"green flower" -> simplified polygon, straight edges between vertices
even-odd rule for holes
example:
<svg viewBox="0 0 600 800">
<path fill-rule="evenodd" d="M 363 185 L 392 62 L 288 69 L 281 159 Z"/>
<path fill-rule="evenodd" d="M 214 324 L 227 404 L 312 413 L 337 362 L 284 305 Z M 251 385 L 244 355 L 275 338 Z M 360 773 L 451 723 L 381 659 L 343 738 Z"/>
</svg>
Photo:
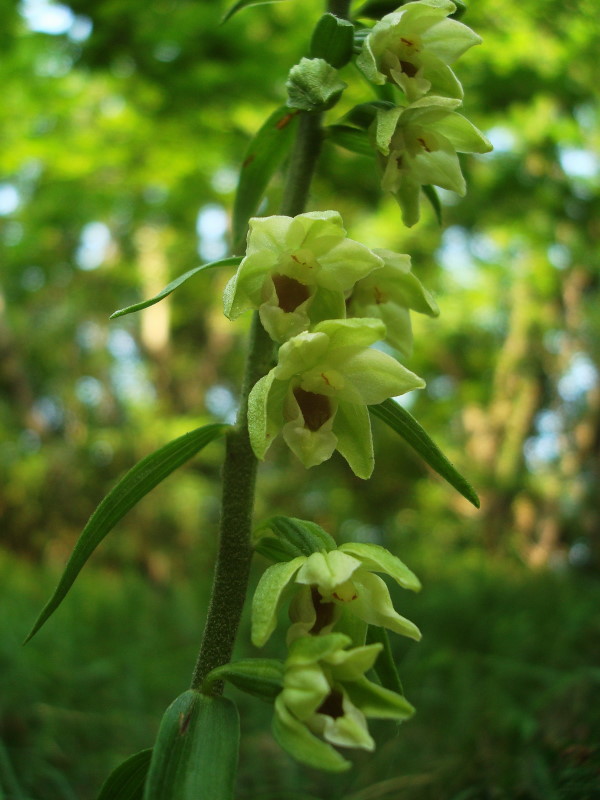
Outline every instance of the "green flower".
<svg viewBox="0 0 600 800">
<path fill-rule="evenodd" d="M 292 623 L 288 637 L 289 641 L 306 635 L 329 634 L 344 611 L 365 623 L 385 628 L 418 641 L 421 635 L 416 625 L 395 612 L 386 583 L 376 573 L 388 574 L 401 587 L 417 592 L 421 586 L 419 580 L 403 562 L 379 545 L 360 543 L 347 543 L 334 550 L 317 552 L 272 565 L 263 573 L 255 592 L 252 605 L 252 642 L 260 647 L 266 642 L 276 627 L 278 610 L 289 587 L 293 587 L 296 593 L 290 608 Z"/>
<path fill-rule="evenodd" d="M 334 211 L 303 213 L 295 217 L 275 216 L 250 219 L 246 254 L 235 275 L 226 286 L 224 298 L 225 315 L 234 320 L 247 309 L 258 309 L 262 324 L 276 342 L 285 341 L 324 319 L 344 318 L 345 314 L 345 296 L 356 281 L 382 265 L 382 260 L 366 247 L 346 237 L 340 214 Z"/>
<path fill-rule="evenodd" d="M 481 38 L 464 24 L 445 18 L 456 10 L 456 6 L 447 0 L 422 0 L 405 4 L 396 11 L 385 16 L 374 27 L 364 42 L 363 49 L 356 62 L 368 79 L 377 84 L 394 83 L 404 92 L 410 103 L 428 93 L 460 99 L 463 95 L 462 86 L 449 65 L 472 46 L 481 42 Z"/>
<path fill-rule="evenodd" d="M 367 718 L 405 720 L 414 713 L 413 707 L 401 696 L 369 681 L 363 674 L 373 666 L 383 646 L 378 643 L 346 650 L 351 643 L 350 638 L 342 634 L 332 634 L 321 637 L 308 637 L 298 640 L 291 645 L 288 658 L 285 663 L 283 689 L 276 699 L 273 731 L 276 739 L 295 758 L 314 767 L 340 772 L 351 766 L 332 746 L 373 751 L 375 744 L 367 728 Z"/>
<path fill-rule="evenodd" d="M 383 259 L 384 267 L 375 271 L 356 283 L 347 302 L 347 314 L 351 317 L 379 317 L 387 327 L 386 340 L 404 356 L 411 356 L 413 337 L 409 309 L 434 317 L 439 315 L 439 309 L 434 299 L 412 272 L 410 256 L 381 249 L 377 249 L 373 251 Z"/>
<path fill-rule="evenodd" d="M 425 385 L 421 378 L 409 371 L 390 356 L 369 346 L 385 337 L 385 325 L 378 319 L 338 319 L 320 322 L 311 331 L 298 334 L 280 347 L 278 365 L 256 383 L 249 396 L 248 418 L 251 443 L 257 458 L 263 459 L 273 440 L 280 432 L 290 448 L 306 467 L 315 466 L 330 458 L 335 449 L 341 453 L 357 476 L 366 479 L 372 474 L 374 462 L 368 406 Z"/>
<path fill-rule="evenodd" d="M 460 101 L 441 97 L 425 97 L 408 106 L 378 111 L 375 126 L 376 146 L 380 153 L 384 168 L 382 188 L 395 194 L 402 209 L 403 220 L 407 226 L 411 226 L 419 220 L 419 199 L 421 186 L 432 184 L 454 191 L 463 196 L 467 190 L 457 153 L 485 153 L 492 149 L 490 142 L 473 124 L 454 110 L 460 105 Z"/>
</svg>

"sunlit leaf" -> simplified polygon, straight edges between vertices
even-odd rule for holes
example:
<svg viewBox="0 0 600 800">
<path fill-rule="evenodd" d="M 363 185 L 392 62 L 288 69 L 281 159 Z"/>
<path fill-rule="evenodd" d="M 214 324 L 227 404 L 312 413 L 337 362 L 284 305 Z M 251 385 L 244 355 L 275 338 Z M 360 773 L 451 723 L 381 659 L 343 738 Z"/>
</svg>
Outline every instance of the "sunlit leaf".
<svg viewBox="0 0 600 800">
<path fill-rule="evenodd" d="M 274 111 L 253 138 L 243 159 L 233 210 L 233 241 L 236 246 L 244 240 L 248 220 L 256 213 L 261 199 L 270 179 L 285 157 L 292 144 L 296 127 L 298 111 L 283 106 Z"/>
<path fill-rule="evenodd" d="M 480 501 L 475 491 L 468 481 L 463 477 L 446 457 L 421 426 L 409 412 L 392 399 L 388 399 L 381 404 L 369 406 L 370 412 L 383 421 L 399 434 L 425 461 L 432 468 L 457 490 L 476 507 L 480 508 Z"/>
<path fill-rule="evenodd" d="M 162 719 L 153 752 L 144 795 L 144 800 L 227 800 L 233 800 L 237 766 L 239 742 L 239 716 L 234 702 L 222 697 L 210 697 L 193 690 L 188 690 L 178 697 L 167 709 Z"/>
<path fill-rule="evenodd" d="M 76 544 L 58 585 L 54 593 L 42 611 L 26 640 L 27 641 L 36 633 L 61 603 L 82 568 L 95 549 L 116 524 L 136 503 L 176 469 L 216 438 L 222 435 L 229 426 L 221 424 L 212 424 L 198 428 L 179 437 L 143 459 L 128 472 L 100 503 L 88 521 Z"/>
<path fill-rule="evenodd" d="M 229 20 L 232 16 L 242 9 L 246 7 L 271 4 L 278 2 L 282 2 L 284 0 L 239 0 L 232 6 L 231 6 L 222 19 L 222 24 Z"/>
<path fill-rule="evenodd" d="M 109 318 L 112 319 L 142 310 L 157 303 L 172 293 L 177 288 L 199 272 L 218 267 L 227 266 L 238 266 L 241 262 L 242 256 L 233 256 L 201 265 L 188 271 L 172 281 L 157 294 L 151 298 L 118 310 L 113 313 Z"/>
<path fill-rule="evenodd" d="M 152 754 L 152 749 L 146 749 L 130 757 L 122 763 L 112 772 L 103 785 L 96 800 L 143 800 L 144 788 Z"/>
<path fill-rule="evenodd" d="M 314 29 L 310 46 L 310 58 L 322 58 L 335 68 L 341 68 L 351 60 L 353 53 L 354 27 L 349 21 L 340 18 L 330 13 L 326 13 L 321 18 Z"/>
<path fill-rule="evenodd" d="M 376 152 L 370 142 L 367 132 L 350 126 L 342 125 L 333 125 L 326 128 L 326 133 L 329 140 L 349 151 L 362 155 L 373 157 Z"/>
</svg>

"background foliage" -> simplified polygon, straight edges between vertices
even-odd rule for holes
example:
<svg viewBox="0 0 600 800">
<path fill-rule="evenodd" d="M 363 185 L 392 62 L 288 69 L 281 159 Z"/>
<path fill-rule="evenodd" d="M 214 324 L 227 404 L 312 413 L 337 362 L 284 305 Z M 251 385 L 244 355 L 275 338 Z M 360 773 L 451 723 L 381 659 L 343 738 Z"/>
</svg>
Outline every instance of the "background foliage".
<svg viewBox="0 0 600 800">
<path fill-rule="evenodd" d="M 163 709 L 187 684 L 199 635 L 213 555 L 219 487 L 220 444 L 214 444 L 142 502 L 107 540 L 60 613 L 24 652 L 18 647 L 90 512 L 121 474 L 144 455 L 185 430 L 233 415 L 247 322 L 229 323 L 221 314 L 220 295 L 230 269 L 200 275 L 157 307 L 108 323 L 110 312 L 152 294 L 191 266 L 226 254 L 228 222 L 237 174 L 249 138 L 283 98 L 286 72 L 305 52 L 310 28 L 323 9 L 317 0 L 279 3 L 244 11 L 220 28 L 220 3 L 182 0 L 75 0 L 68 6 L 2 0 L 0 130 L 0 505 L 4 594 L 0 659 L 8 689 L 0 701 L 0 789 L 9 798 L 93 798 L 106 772 L 127 754 L 150 744 Z M 342 539 L 371 539 L 394 549 L 426 580 L 422 595 L 400 600 L 425 633 L 424 642 L 398 650 L 406 692 L 420 713 L 398 732 L 384 728 L 377 758 L 358 762 L 346 784 L 290 765 L 266 732 L 267 711 L 240 697 L 246 728 L 240 797 L 449 798 L 592 798 L 600 781 L 600 732 L 596 715 L 599 673 L 589 665 L 600 635 L 598 606 L 600 394 L 598 381 L 599 153 L 595 12 L 593 1 L 485 0 L 470 7 L 464 20 L 485 38 L 459 65 L 469 116 L 496 145 L 492 155 L 463 159 L 470 192 L 463 201 L 443 192 L 444 229 L 425 206 L 421 224 L 405 230 L 393 199 L 381 198 L 371 161 L 326 144 L 311 206 L 340 209 L 352 239 L 412 254 L 414 269 L 439 300 L 440 319 L 415 318 L 415 354 L 407 365 L 428 381 L 428 389 L 410 398 L 411 410 L 480 491 L 483 510 L 476 512 L 377 424 L 375 476 L 367 484 L 353 477 L 340 460 L 306 471 L 275 445 L 260 477 L 257 518 L 278 512 L 313 519 Z M 347 107 L 365 96 L 360 76 L 349 67 Z M 275 179 L 262 212 L 276 210 L 281 184 Z"/>
</svg>

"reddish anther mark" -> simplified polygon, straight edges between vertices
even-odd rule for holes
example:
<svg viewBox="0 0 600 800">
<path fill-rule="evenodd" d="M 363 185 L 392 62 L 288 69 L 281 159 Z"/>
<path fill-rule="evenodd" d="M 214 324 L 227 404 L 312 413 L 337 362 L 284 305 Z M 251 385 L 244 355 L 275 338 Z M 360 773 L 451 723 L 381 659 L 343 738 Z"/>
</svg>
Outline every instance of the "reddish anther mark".
<svg viewBox="0 0 600 800">
<path fill-rule="evenodd" d="M 410 40 L 403 38 L 399 39 L 405 44 L 410 47 L 414 46 L 414 42 L 413 42 Z"/>
<path fill-rule="evenodd" d="M 417 140 L 428 153 L 432 152 L 431 151 L 426 142 L 423 138 L 418 138 Z"/>
<path fill-rule="evenodd" d="M 192 715 L 191 711 L 185 716 L 182 711 L 179 716 L 179 731 L 180 735 L 185 735 L 188 729 L 191 719 Z"/>
<path fill-rule="evenodd" d="M 325 383 L 329 386 L 331 385 L 329 381 L 324 373 L 321 373 L 320 375 Z"/>
<path fill-rule="evenodd" d="M 373 286 L 373 290 L 375 298 L 375 301 L 377 305 L 381 304 L 386 301 L 384 295 L 381 291 L 377 286 Z"/>
<path fill-rule="evenodd" d="M 275 127 L 280 130 L 287 126 L 298 112 L 294 112 L 287 114 L 283 117 L 276 123 Z"/>
</svg>

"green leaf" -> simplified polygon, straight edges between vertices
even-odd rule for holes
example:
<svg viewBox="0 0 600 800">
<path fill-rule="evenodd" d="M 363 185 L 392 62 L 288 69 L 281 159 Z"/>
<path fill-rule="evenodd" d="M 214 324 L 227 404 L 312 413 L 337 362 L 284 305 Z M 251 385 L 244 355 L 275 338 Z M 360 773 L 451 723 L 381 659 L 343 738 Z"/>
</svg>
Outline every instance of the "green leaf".
<svg viewBox="0 0 600 800">
<path fill-rule="evenodd" d="M 374 149 L 370 142 L 369 138 L 366 131 L 344 125 L 331 125 L 326 128 L 327 137 L 338 146 L 342 147 L 351 152 L 372 157 L 374 156 Z"/>
<path fill-rule="evenodd" d="M 289 544 L 295 551 L 294 557 L 301 555 L 308 556 L 315 552 L 324 551 L 330 551 L 336 549 L 336 541 L 318 525 L 312 522 L 280 515 L 276 515 L 261 523 L 255 530 L 253 534 L 253 540 L 258 542 L 271 532 L 282 541 Z"/>
<path fill-rule="evenodd" d="M 203 684 L 203 691 L 209 694 L 215 683 L 226 679 L 237 688 L 263 700 L 272 701 L 283 690 L 283 677 L 284 667 L 282 662 L 274 659 L 262 659 L 256 658 L 240 660 L 223 665 L 212 670 L 206 678 Z"/>
<path fill-rule="evenodd" d="M 333 107 L 338 101 L 347 84 L 339 79 L 337 70 L 322 58 L 302 58 L 299 63 L 291 69 L 285 85 L 288 92 L 288 106 L 310 112 L 327 110 Z"/>
<path fill-rule="evenodd" d="M 144 496 L 176 469 L 216 438 L 224 434 L 229 426 L 221 424 L 212 424 L 198 428 L 179 437 L 143 459 L 128 472 L 100 503 L 88 521 L 76 544 L 58 585 L 49 601 L 44 607 L 25 642 L 29 641 L 61 603 L 82 568 L 95 549 L 121 518 Z"/>
<path fill-rule="evenodd" d="M 144 787 L 152 754 L 152 749 L 146 749 L 130 757 L 122 763 L 112 772 L 103 785 L 96 800 L 143 800 Z"/>
<path fill-rule="evenodd" d="M 422 189 L 433 209 L 439 225 L 443 226 L 442 207 L 438 194 L 434 186 L 430 185 L 423 185 Z"/>
<path fill-rule="evenodd" d="M 399 434 L 425 461 L 432 468 L 476 507 L 480 508 L 480 502 L 477 494 L 471 485 L 455 468 L 411 414 L 392 399 L 389 399 L 380 404 L 368 407 L 371 413 L 383 421 Z"/>
<path fill-rule="evenodd" d="M 111 315 L 110 319 L 117 318 L 146 308 L 155 304 L 169 295 L 177 288 L 184 283 L 190 278 L 199 272 L 218 267 L 225 266 L 238 266 L 242 260 L 243 256 L 234 256 L 201 265 L 188 271 L 171 282 L 156 295 L 151 298 L 118 310 Z"/>
<path fill-rule="evenodd" d="M 389 638 L 386 629 L 378 626 L 373 626 L 369 625 L 367 631 L 366 641 L 369 644 L 379 643 L 383 645 L 383 649 L 379 655 L 374 666 L 374 670 L 382 685 L 386 688 L 401 695 L 404 695 L 402 684 L 398 673 L 389 642 Z"/>
<path fill-rule="evenodd" d="M 241 166 L 239 182 L 234 203 L 232 229 L 234 245 L 242 244 L 245 237 L 248 221 L 256 212 L 264 192 L 272 176 L 288 153 L 293 141 L 297 123 L 298 111 L 282 106 L 272 113 L 254 137 L 250 143 Z"/>
<path fill-rule="evenodd" d="M 284 0 L 240 0 L 230 7 L 221 20 L 221 24 L 223 24 L 229 20 L 232 16 L 245 7 L 263 5 L 271 4 L 282 1 Z"/>
<path fill-rule="evenodd" d="M 380 19 L 387 14 L 397 10 L 402 3 L 398 0 L 369 0 L 365 4 L 358 9 L 355 14 L 356 17 L 364 17 L 370 19 Z"/>
<path fill-rule="evenodd" d="M 144 800 L 225 800 L 233 800 L 239 747 L 239 717 L 236 706 L 228 699 L 221 697 L 210 697 L 189 689 L 178 697 L 167 709 L 162 719 L 153 752 L 144 795 Z"/>
<path fill-rule="evenodd" d="M 315 27 L 311 40 L 310 49 L 310 58 L 322 58 L 335 68 L 340 68 L 347 64 L 352 59 L 353 53 L 354 27 L 351 22 L 340 18 L 330 13 L 325 13 Z"/>
</svg>

